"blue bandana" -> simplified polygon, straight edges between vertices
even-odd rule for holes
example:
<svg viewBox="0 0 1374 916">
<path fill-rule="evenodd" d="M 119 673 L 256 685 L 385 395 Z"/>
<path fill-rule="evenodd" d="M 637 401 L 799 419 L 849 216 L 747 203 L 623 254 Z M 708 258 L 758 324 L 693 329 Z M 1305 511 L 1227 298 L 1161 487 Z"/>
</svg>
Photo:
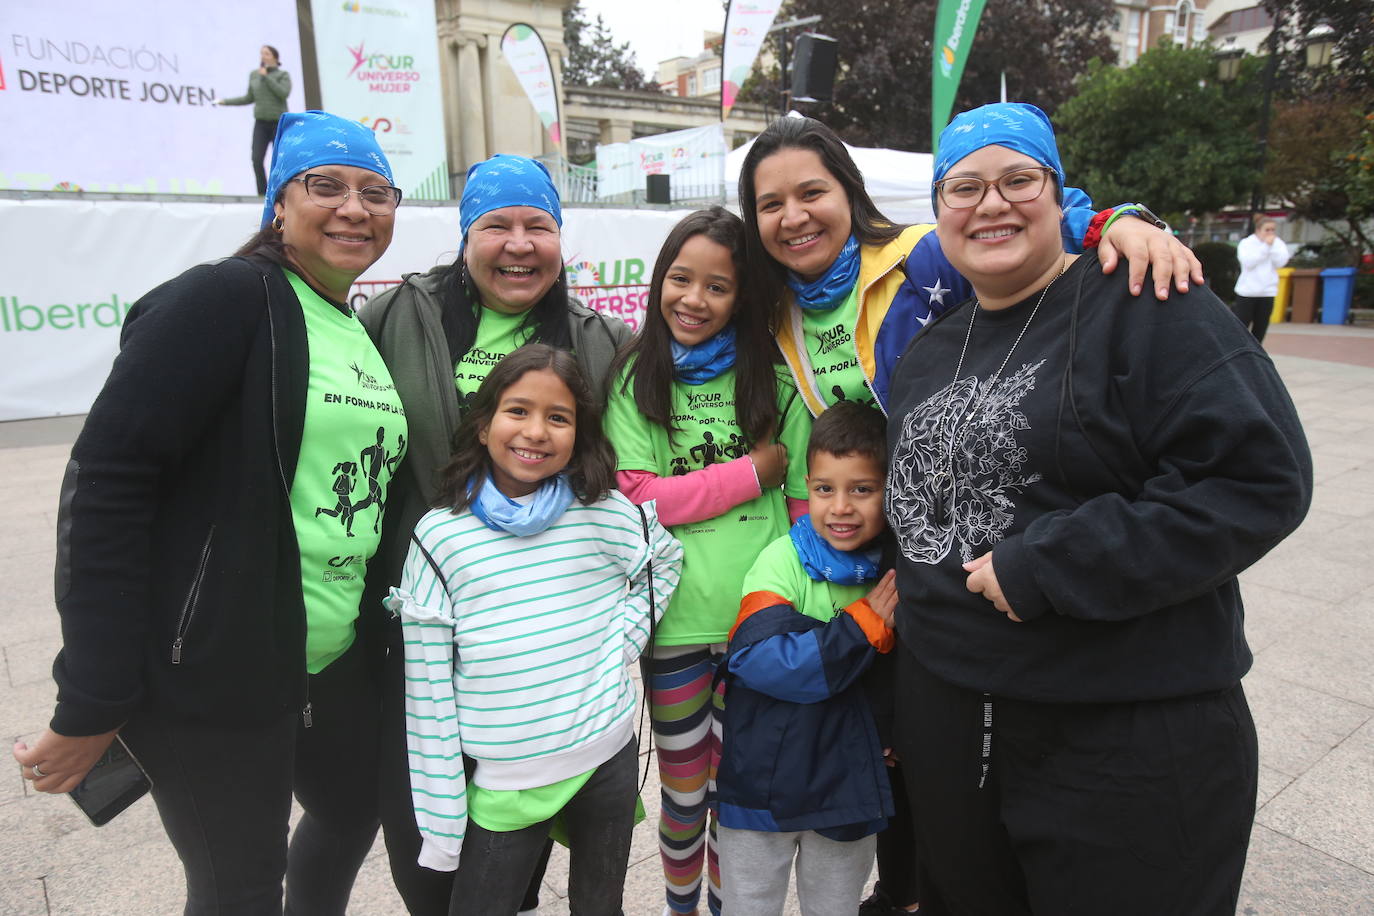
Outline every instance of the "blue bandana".
<svg viewBox="0 0 1374 916">
<path fill-rule="evenodd" d="M 362 168 L 381 174 L 388 183 L 394 183 L 391 167 L 377 140 L 373 130 L 355 121 L 325 112 L 324 111 L 287 112 L 280 117 L 272 149 L 272 159 L 261 226 L 266 228 L 274 219 L 274 202 L 288 181 L 313 167 L 325 165 L 338 165 Z"/>
<path fill-rule="evenodd" d="M 535 492 L 533 501 L 526 504 L 519 503 L 502 493 L 488 474 L 476 493 L 470 506 L 474 514 L 489 528 L 496 531 L 506 531 L 518 537 L 526 537 L 543 531 L 564 514 L 575 497 L 565 474 L 559 474 L 543 481 Z"/>
<path fill-rule="evenodd" d="M 841 304 L 853 289 L 857 281 L 860 262 L 858 241 L 852 234 L 826 273 L 814 281 L 808 282 L 789 270 L 786 280 L 801 308 L 811 310 L 830 310 Z"/>
<path fill-rule="evenodd" d="M 485 161 L 475 164 L 469 169 L 460 202 L 460 238 L 466 239 L 469 228 L 481 216 L 494 210 L 516 206 L 528 206 L 547 211 L 559 226 L 563 225 L 559 195 L 546 167 L 536 160 L 516 155 L 498 154 Z"/>
<path fill-rule="evenodd" d="M 691 346 L 685 346 L 672 339 L 671 346 L 675 380 L 690 385 L 700 385 L 714 378 L 734 366 L 736 359 L 736 327 L 732 324 L 728 324 L 716 334 L 701 343 Z"/>
<path fill-rule="evenodd" d="M 876 581 L 878 577 L 878 564 L 881 552 L 878 547 L 865 551 L 841 551 L 829 544 L 812 525 L 810 514 L 800 517 L 792 526 L 789 533 L 798 557 L 809 577 L 816 581 L 827 581 L 844 585 L 858 585 Z"/>
<path fill-rule="evenodd" d="M 939 137 L 938 156 L 933 170 L 931 197 L 933 207 L 938 211 L 937 195 L 933 184 L 943 178 L 955 164 L 967 156 L 987 146 L 998 145 L 1023 153 L 1043 165 L 1055 169 L 1057 186 L 1063 187 L 1064 173 L 1051 123 L 1043 111 L 1033 105 L 1025 103 L 993 103 L 961 113 L 946 126 Z"/>
</svg>

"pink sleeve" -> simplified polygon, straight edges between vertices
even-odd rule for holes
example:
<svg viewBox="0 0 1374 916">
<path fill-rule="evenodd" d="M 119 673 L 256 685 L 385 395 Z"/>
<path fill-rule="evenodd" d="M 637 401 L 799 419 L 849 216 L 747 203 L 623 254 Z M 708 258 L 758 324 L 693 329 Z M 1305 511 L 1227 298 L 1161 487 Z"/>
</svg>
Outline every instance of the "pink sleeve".
<svg viewBox="0 0 1374 916">
<path fill-rule="evenodd" d="M 636 504 L 656 500 L 658 519 L 666 526 L 695 522 L 715 517 L 744 502 L 759 496 L 761 492 L 751 460 L 746 456 L 690 472 L 686 475 L 662 477 L 649 471 L 639 470 L 617 471 L 617 486 L 624 495 Z"/>
<path fill-rule="evenodd" d="M 793 498 L 788 496 L 786 499 L 790 522 L 794 523 L 809 511 L 809 504 L 807 500 Z"/>
</svg>

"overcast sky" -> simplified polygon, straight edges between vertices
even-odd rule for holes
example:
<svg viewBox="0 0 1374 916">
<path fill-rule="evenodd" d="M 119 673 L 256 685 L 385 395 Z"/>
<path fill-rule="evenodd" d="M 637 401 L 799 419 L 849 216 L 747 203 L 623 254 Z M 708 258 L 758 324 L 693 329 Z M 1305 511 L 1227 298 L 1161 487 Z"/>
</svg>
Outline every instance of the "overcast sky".
<svg viewBox="0 0 1374 916">
<path fill-rule="evenodd" d="M 695 56 L 702 48 L 704 31 L 723 32 L 724 8 L 720 0 L 588 0 L 582 0 L 582 6 L 592 21 L 598 13 L 618 42 L 629 42 L 641 69 L 652 79 L 661 60 L 679 56 Z"/>
</svg>

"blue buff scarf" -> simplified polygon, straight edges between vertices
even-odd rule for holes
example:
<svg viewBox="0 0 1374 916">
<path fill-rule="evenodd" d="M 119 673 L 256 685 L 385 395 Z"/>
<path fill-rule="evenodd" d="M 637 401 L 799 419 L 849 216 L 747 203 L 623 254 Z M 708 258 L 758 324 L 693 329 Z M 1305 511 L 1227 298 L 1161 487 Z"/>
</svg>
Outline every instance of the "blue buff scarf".
<svg viewBox="0 0 1374 916">
<path fill-rule="evenodd" d="M 476 494 L 470 506 L 474 514 L 491 530 L 508 532 L 518 537 L 525 537 L 542 532 L 563 515 L 575 498 L 565 473 L 544 480 L 533 495 L 534 499 L 527 504 L 521 504 L 502 493 L 488 474 Z"/>
<path fill-rule="evenodd" d="M 287 112 L 280 117 L 272 149 L 272 160 L 261 224 L 264 228 L 274 220 L 274 202 L 288 181 L 311 168 L 323 165 L 337 165 L 357 167 L 375 172 L 394 185 L 392 169 L 376 138 L 374 131 L 356 121 L 325 112 L 312 110 L 303 112 Z"/>
<path fill-rule="evenodd" d="M 734 366 L 736 359 L 736 330 L 734 324 L 727 324 L 723 329 L 707 340 L 693 346 L 684 346 L 675 340 L 671 340 L 671 346 L 675 380 L 693 386 L 700 385 L 712 379 Z"/>
<path fill-rule="evenodd" d="M 802 309 L 826 311 L 833 309 L 845 300 L 856 284 L 860 265 L 859 241 L 852 234 L 835 260 L 824 275 L 812 282 L 808 282 L 789 270 L 786 279 L 787 284 L 793 291 L 797 302 Z"/>
<path fill-rule="evenodd" d="M 794 523 L 789 532 L 792 542 L 805 571 L 814 581 L 826 581 L 843 585 L 858 585 L 877 581 L 880 550 L 876 548 L 865 551 L 841 551 L 829 544 L 816 530 L 812 524 L 810 514 L 805 514 Z"/>
</svg>

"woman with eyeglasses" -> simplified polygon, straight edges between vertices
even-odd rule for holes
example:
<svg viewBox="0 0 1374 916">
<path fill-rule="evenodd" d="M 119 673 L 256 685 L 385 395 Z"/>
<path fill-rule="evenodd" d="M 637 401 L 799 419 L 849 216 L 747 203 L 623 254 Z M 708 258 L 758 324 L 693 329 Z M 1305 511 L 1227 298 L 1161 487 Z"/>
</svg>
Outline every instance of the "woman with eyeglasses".
<svg viewBox="0 0 1374 916">
<path fill-rule="evenodd" d="M 1160 303 L 1101 270 L 1096 252 L 1065 254 L 1059 238 L 1063 173 L 1049 120 L 1034 106 L 1003 103 L 960 114 L 942 133 L 932 195 L 941 247 L 972 286 L 972 297 L 936 320 L 903 354 L 891 379 L 887 515 L 898 545 L 897 737 L 918 836 L 923 912 L 1005 916 L 1071 913 L 1233 915 L 1253 819 L 1257 781 L 1256 735 L 1240 682 L 1251 663 L 1236 576 L 1298 526 L 1311 500 L 1311 459 L 1296 412 L 1272 362 L 1209 289 L 1196 288 Z"/>
<path fill-rule="evenodd" d="M 373 671 L 383 610 L 359 613 L 365 570 L 378 545 L 389 480 L 407 445 L 406 417 L 384 362 L 346 302 L 351 284 L 388 248 L 401 193 L 371 129 L 325 112 L 286 113 L 279 122 L 261 228 L 234 257 L 197 266 L 143 296 L 125 320 L 119 354 L 72 450 L 59 509 L 57 597 L 65 644 L 54 666 L 59 698 L 49 729 L 31 745 L 15 745 L 23 774 L 40 792 L 67 792 L 78 784 L 118 733 L 148 772 L 159 814 L 186 871 L 188 914 L 279 914 L 286 913 L 343 914 L 357 870 L 375 838 L 379 699 Z M 304 811 L 287 848 L 293 793 Z"/>
</svg>

